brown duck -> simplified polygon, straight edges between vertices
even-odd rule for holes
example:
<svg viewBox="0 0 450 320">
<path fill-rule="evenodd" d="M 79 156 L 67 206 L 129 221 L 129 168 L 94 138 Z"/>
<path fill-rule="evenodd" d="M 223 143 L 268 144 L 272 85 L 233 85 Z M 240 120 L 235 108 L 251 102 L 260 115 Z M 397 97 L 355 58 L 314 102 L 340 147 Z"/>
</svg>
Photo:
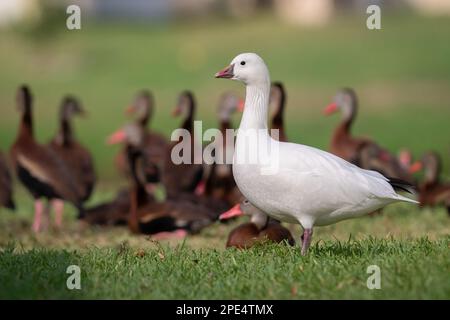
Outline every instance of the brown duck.
<svg viewBox="0 0 450 320">
<path fill-rule="evenodd" d="M 334 131 L 331 142 L 330 151 L 336 155 L 365 169 L 374 170 L 379 172 L 386 176 L 403 180 L 412 183 L 413 181 L 412 176 L 401 165 L 397 157 L 393 155 L 387 150 L 381 147 L 373 141 L 367 138 L 355 137 L 351 134 L 351 128 L 356 116 L 358 105 L 357 97 L 353 89 L 345 88 L 337 92 L 333 102 L 323 112 L 328 115 L 337 111 L 341 111 L 343 118 L 340 124 Z"/>
<path fill-rule="evenodd" d="M 71 122 L 72 117 L 76 115 L 85 115 L 85 112 L 79 101 L 75 97 L 67 96 L 63 100 L 60 109 L 59 123 L 60 127 L 56 135 L 49 144 L 49 148 L 53 150 L 64 163 L 67 169 L 71 171 L 78 189 L 82 196 L 82 202 L 87 201 L 90 197 L 93 191 L 96 180 L 96 175 L 92 156 L 88 149 L 86 148 L 75 138 Z M 63 203 L 56 200 L 54 208 L 56 216 L 56 223 L 59 227 L 62 222 L 62 217 Z"/>
<path fill-rule="evenodd" d="M 126 109 L 126 113 L 135 116 L 135 122 L 143 131 L 144 137 L 142 146 L 144 150 L 143 151 L 153 158 L 154 162 L 161 166 L 165 158 L 168 143 L 166 138 L 160 134 L 148 128 L 150 122 L 153 116 L 155 107 L 153 95 L 149 90 L 143 90 L 137 94 L 130 106 Z M 128 166 L 128 162 L 125 147 L 117 154 L 115 160 L 116 166 L 120 172 L 126 176 L 129 176 L 130 172 Z M 116 132 L 116 134 L 123 135 L 123 132 Z"/>
<path fill-rule="evenodd" d="M 222 145 L 215 145 L 215 161 L 209 168 L 209 172 L 206 178 L 204 193 L 199 193 L 218 201 L 224 201 L 227 205 L 225 210 L 234 204 L 243 200 L 242 195 L 237 187 L 233 177 L 231 164 L 233 157 L 234 143 L 234 139 L 227 139 L 227 130 L 232 129 L 231 117 L 235 111 L 243 112 L 244 101 L 231 92 L 225 92 L 220 98 L 218 107 L 219 129 L 222 136 Z M 218 211 L 222 212 L 223 210 Z"/>
<path fill-rule="evenodd" d="M 215 219 L 217 215 L 213 212 L 205 207 L 182 199 L 175 201 L 169 200 L 162 202 L 158 202 L 149 194 L 146 186 L 149 182 L 154 183 L 158 183 L 160 178 L 158 167 L 154 164 L 151 176 L 148 170 L 152 163 L 143 164 L 151 160 L 143 158 L 143 153 L 141 152 L 142 132 L 138 127 L 129 124 L 125 131 L 125 140 L 128 160 L 131 172 L 130 203 L 130 210 L 128 224 L 132 232 L 155 235 L 159 238 L 165 238 L 171 236 L 179 237 L 186 234 L 199 232 L 204 227 L 212 223 Z"/>
<path fill-rule="evenodd" d="M 424 177 L 419 186 L 419 198 L 420 206 L 431 206 L 444 205 L 447 209 L 450 216 L 450 183 L 442 182 L 440 176 L 442 167 L 441 166 L 441 160 L 438 154 L 434 152 L 427 152 L 422 158 L 420 162 L 417 162 L 411 165 L 411 171 L 415 172 L 422 169 L 424 170 Z"/>
<path fill-rule="evenodd" d="M 196 104 L 192 92 L 186 90 L 180 94 L 177 106 L 174 110 L 173 116 L 185 115 L 183 121 L 179 128 L 181 133 L 187 133 L 186 141 L 181 137 L 176 141 L 172 142 L 167 150 L 162 171 L 162 181 L 166 189 L 166 193 L 169 198 L 175 197 L 178 193 L 194 193 L 203 176 L 203 165 L 194 163 L 202 160 L 200 159 L 195 159 L 195 148 L 201 148 L 201 145 L 196 145 L 198 142 L 194 138 L 194 119 Z M 187 159 L 190 163 L 175 163 L 172 158 L 173 153 L 183 159 L 183 161 Z M 190 147 L 190 155 L 185 155 L 180 149 L 182 140 L 185 147 Z"/>
<path fill-rule="evenodd" d="M 17 93 L 17 103 L 19 111 L 22 115 L 16 140 L 12 146 L 10 152 L 15 172 L 21 182 L 31 194 L 35 200 L 35 216 L 33 226 L 33 230 L 36 232 L 40 231 L 41 225 L 42 215 L 46 213 L 41 199 L 45 198 L 49 200 L 63 200 L 71 203 L 79 209 L 79 217 L 83 217 L 83 210 L 82 203 L 84 195 L 80 192 L 75 183 L 76 179 L 64 163 L 52 149 L 47 146 L 43 146 L 35 141 L 34 137 L 32 115 L 32 97 L 30 91 L 27 86 L 21 86 Z"/>
<path fill-rule="evenodd" d="M 234 247 L 242 249 L 248 249 L 256 244 L 268 241 L 279 243 L 285 241 L 290 245 L 295 245 L 295 242 L 289 230 L 282 226 L 281 223 L 268 217 L 265 213 L 253 206 L 248 200 L 245 200 L 241 203 L 236 205 L 228 211 L 222 214 L 219 218 L 222 220 L 243 215 L 250 215 L 251 219 L 249 223 L 245 223 L 240 225 L 231 231 L 227 240 L 226 247 Z"/>
</svg>

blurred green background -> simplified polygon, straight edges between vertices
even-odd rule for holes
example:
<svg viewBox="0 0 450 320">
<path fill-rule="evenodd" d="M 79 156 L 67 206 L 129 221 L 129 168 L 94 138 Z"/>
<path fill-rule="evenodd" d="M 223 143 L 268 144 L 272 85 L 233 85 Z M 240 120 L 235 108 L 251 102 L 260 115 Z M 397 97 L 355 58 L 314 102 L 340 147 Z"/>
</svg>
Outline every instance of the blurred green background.
<svg viewBox="0 0 450 320">
<path fill-rule="evenodd" d="M 161 16 L 136 19 L 132 16 L 122 19 L 107 15 L 82 13 L 82 29 L 69 31 L 66 27 L 65 7 L 48 1 L 41 3 L 40 19 L 29 19 L 0 28 L 0 149 L 4 151 L 13 143 L 19 119 L 15 107 L 15 91 L 19 84 L 26 83 L 30 85 L 35 98 L 35 131 L 40 142 L 47 142 L 57 131 L 57 111 L 63 95 L 70 93 L 79 96 L 90 116 L 75 122 L 77 137 L 93 151 L 101 182 L 107 183 L 119 179 L 112 160 L 117 149 L 105 145 L 105 137 L 128 120 L 123 111 L 138 90 L 148 88 L 155 94 L 156 114 L 150 126 L 168 136 L 179 125 L 180 119 L 172 119 L 170 113 L 176 102 L 178 93 L 186 88 L 194 91 L 198 104 L 197 118 L 204 121 L 204 128 L 217 126 L 216 109 L 219 95 L 226 90 L 234 90 L 243 97 L 244 87 L 239 83 L 213 79 L 214 73 L 229 63 L 236 54 L 243 52 L 256 52 L 264 58 L 270 69 L 272 79 L 285 82 L 288 95 L 286 116 L 288 137 L 293 141 L 327 149 L 331 135 L 340 117 L 324 118 L 321 112 L 339 87 L 353 86 L 360 97 L 360 109 L 353 131 L 355 135 L 369 136 L 394 152 L 404 147 L 411 149 L 416 156 L 432 148 L 443 156 L 445 173 L 449 173 L 450 65 L 449 16 L 428 16 L 407 8 L 389 8 L 382 11 L 382 30 L 370 30 L 366 28 L 367 15 L 364 8 L 335 10 L 327 21 L 318 25 L 299 25 L 282 18 L 268 1 L 244 16 L 234 16 L 216 6 L 206 13 L 181 16 L 162 10 Z"/>
</svg>

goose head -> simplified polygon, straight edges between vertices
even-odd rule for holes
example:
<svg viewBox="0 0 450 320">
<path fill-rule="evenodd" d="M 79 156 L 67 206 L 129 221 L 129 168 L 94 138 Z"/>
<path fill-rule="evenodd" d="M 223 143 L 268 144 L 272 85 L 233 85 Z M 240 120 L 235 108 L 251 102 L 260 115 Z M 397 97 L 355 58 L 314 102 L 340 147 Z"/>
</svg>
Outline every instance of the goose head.
<svg viewBox="0 0 450 320">
<path fill-rule="evenodd" d="M 324 110 L 324 114 L 327 115 L 333 114 L 337 111 L 341 111 L 344 120 L 349 120 L 355 117 L 356 113 L 357 105 L 357 99 L 356 94 L 354 90 L 350 88 L 345 88 L 338 91 L 334 97 L 333 102 L 328 105 Z"/>
<path fill-rule="evenodd" d="M 146 125 L 149 119 L 152 115 L 154 106 L 154 101 L 153 96 L 148 90 L 144 90 L 137 94 L 132 103 L 128 107 L 126 110 L 126 113 L 136 115 L 138 121 L 145 125 Z"/>
<path fill-rule="evenodd" d="M 61 119 L 68 119 L 75 115 L 78 115 L 83 116 L 87 114 L 79 101 L 79 100 L 72 96 L 65 96 L 63 100 L 61 106 L 60 115 Z"/>
<path fill-rule="evenodd" d="M 222 78 L 240 81 L 244 83 L 248 86 L 270 85 L 270 80 L 268 68 L 261 57 L 254 53 L 242 53 L 237 56 L 231 61 L 230 65 L 215 74 L 215 78 Z"/>
</svg>

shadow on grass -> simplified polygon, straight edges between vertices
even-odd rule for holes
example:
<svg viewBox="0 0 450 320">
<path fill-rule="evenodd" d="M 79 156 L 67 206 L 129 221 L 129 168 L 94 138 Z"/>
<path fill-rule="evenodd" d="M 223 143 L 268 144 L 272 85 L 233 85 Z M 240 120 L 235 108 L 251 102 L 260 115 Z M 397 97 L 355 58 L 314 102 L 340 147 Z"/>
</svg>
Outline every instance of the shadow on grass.
<svg viewBox="0 0 450 320">
<path fill-rule="evenodd" d="M 71 253 L 67 251 L 59 251 L 40 249 L 36 249 L 25 251 L 12 244 L 0 251 L 0 299 L 78 299 L 83 298 L 83 290 L 70 290 L 67 288 L 66 281 L 71 274 L 66 273 L 67 268 L 71 265 L 78 265 L 79 256 L 75 253 Z M 83 270 L 81 276 L 83 278 Z"/>
</svg>

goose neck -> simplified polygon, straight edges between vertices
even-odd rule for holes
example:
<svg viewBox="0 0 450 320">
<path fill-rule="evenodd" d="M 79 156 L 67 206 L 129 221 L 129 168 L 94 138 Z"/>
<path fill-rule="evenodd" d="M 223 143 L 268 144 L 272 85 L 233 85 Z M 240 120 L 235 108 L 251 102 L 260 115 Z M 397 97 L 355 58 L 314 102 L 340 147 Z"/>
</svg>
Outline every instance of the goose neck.
<svg viewBox="0 0 450 320">
<path fill-rule="evenodd" d="M 268 107 L 270 88 L 270 82 L 269 80 L 267 84 L 263 83 L 258 85 L 248 85 L 246 89 L 246 97 L 244 111 L 240 126 L 240 129 L 268 129 L 267 123 L 268 113 Z"/>
</svg>

